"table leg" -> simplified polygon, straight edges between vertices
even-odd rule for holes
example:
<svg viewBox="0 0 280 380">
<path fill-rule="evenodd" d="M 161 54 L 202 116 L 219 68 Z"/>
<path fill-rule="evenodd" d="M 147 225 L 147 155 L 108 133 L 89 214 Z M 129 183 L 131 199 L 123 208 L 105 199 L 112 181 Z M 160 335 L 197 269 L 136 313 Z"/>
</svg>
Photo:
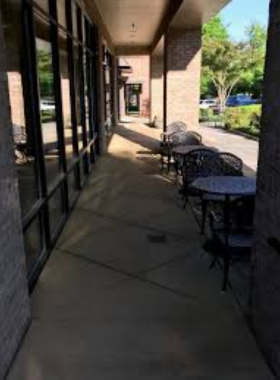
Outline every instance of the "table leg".
<svg viewBox="0 0 280 380">
<path fill-rule="evenodd" d="M 228 283 L 229 270 L 230 264 L 229 240 L 230 220 L 230 198 L 227 194 L 225 197 L 224 212 L 224 220 L 225 240 L 225 248 L 223 253 L 224 257 L 223 285 L 222 288 L 223 291 L 226 291 Z"/>
</svg>

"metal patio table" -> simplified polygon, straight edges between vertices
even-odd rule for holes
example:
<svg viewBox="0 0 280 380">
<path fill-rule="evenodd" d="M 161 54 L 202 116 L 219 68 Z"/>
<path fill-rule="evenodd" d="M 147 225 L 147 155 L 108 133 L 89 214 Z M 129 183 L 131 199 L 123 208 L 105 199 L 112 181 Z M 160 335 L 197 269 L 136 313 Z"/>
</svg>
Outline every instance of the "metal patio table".
<svg viewBox="0 0 280 380">
<path fill-rule="evenodd" d="M 207 149 L 211 150 L 215 152 L 218 152 L 218 149 L 214 147 L 210 147 L 202 145 L 181 145 L 177 146 L 172 149 L 172 153 L 183 156 L 187 155 L 190 152 L 199 149 Z"/>
<path fill-rule="evenodd" d="M 203 196 L 203 194 L 219 195 L 224 197 L 224 208 L 223 206 L 224 214 L 225 242 L 226 249 L 228 246 L 228 236 L 230 225 L 230 203 L 231 197 L 237 197 L 254 196 L 256 193 L 256 179 L 243 176 L 208 176 L 210 177 L 200 178 L 197 179 L 190 185 Z M 226 272 L 227 274 L 230 262 L 230 258 L 227 248 L 226 250 L 224 260 L 225 260 Z M 228 279 L 225 277 L 224 281 L 223 290 L 225 290 Z"/>
</svg>

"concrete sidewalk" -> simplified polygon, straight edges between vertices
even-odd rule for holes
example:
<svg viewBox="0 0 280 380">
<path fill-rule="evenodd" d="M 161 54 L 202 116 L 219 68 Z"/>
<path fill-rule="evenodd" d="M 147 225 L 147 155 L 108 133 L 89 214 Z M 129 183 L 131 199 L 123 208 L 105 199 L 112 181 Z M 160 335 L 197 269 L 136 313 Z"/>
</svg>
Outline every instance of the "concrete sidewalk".
<svg viewBox="0 0 280 380">
<path fill-rule="evenodd" d="M 35 289 L 32 297 L 33 321 L 8 377 L 8 380 L 169 380 L 175 379 L 236 380 L 268 380 L 272 378 L 261 356 L 230 291 L 224 294 L 220 293 L 221 275 L 219 270 L 208 270 L 209 259 L 201 247 L 198 228 L 190 211 L 181 209 L 178 205 L 176 188 L 170 180 L 160 174 L 159 158 L 152 153 L 158 146 L 159 131 L 137 124 L 126 124 L 117 128 L 111 142 L 108 154 L 98 162 Z"/>
</svg>

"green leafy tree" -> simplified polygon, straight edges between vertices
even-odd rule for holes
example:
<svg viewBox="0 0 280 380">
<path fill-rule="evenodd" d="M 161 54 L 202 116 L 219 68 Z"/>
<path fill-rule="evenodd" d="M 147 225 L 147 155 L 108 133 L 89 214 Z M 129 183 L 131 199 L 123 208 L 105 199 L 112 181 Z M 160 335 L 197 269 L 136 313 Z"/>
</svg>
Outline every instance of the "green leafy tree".
<svg viewBox="0 0 280 380">
<path fill-rule="evenodd" d="M 54 92 L 53 83 L 54 79 L 53 76 L 52 63 L 51 56 L 50 52 L 41 49 L 37 49 L 37 58 L 38 70 L 40 87 L 41 97 L 44 98 L 53 99 L 54 97 Z"/>
<path fill-rule="evenodd" d="M 229 35 L 227 29 L 227 28 L 223 23 L 221 18 L 218 14 L 218 16 L 213 17 L 209 22 L 203 25 L 202 34 L 203 38 L 203 42 L 206 39 L 210 38 L 221 41 L 229 39 Z"/>
<path fill-rule="evenodd" d="M 209 42 L 215 40 L 213 41 L 220 42 L 226 41 L 229 39 L 229 35 L 226 26 L 224 25 L 220 16 L 215 16 L 207 23 L 203 25 L 202 36 L 202 56 L 203 66 L 205 66 L 205 60 L 208 60 L 207 55 L 207 50 L 209 46 Z M 217 91 L 215 86 L 209 74 L 208 70 L 202 70 L 201 87 L 201 97 L 213 96 L 217 96 Z"/>
<path fill-rule="evenodd" d="M 203 62 L 203 76 L 209 77 L 216 89 L 219 100 L 220 110 L 224 111 L 227 100 L 238 81 L 242 72 L 243 65 L 242 64 L 242 51 L 241 47 L 230 40 L 231 39 L 221 40 L 208 38 L 204 41 Z"/>
<path fill-rule="evenodd" d="M 238 86 L 236 88 L 236 92 L 243 92 L 252 94 L 255 97 L 260 97 L 262 92 L 262 86 L 263 82 L 266 48 L 267 32 L 265 27 L 261 24 L 253 22 L 247 26 L 245 34 L 245 40 L 241 44 L 244 54 L 244 69 L 239 82 Z"/>
</svg>

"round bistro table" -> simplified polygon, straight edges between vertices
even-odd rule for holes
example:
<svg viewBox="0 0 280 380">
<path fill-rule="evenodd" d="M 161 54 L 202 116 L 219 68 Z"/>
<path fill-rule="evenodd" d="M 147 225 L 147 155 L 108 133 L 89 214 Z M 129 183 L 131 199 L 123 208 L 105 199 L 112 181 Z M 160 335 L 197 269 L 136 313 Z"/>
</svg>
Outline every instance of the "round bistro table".
<svg viewBox="0 0 280 380">
<path fill-rule="evenodd" d="M 256 180 L 253 178 L 238 176 L 234 177 L 230 176 L 208 176 L 210 177 L 200 178 L 196 179 L 191 185 L 194 189 L 202 194 L 208 194 L 222 196 L 224 197 L 224 216 L 225 238 L 225 245 L 224 260 L 225 268 L 224 273 L 223 290 L 225 292 L 228 281 L 228 273 L 229 269 L 230 255 L 228 251 L 228 236 L 230 228 L 230 198 L 238 196 L 254 196 L 256 193 Z"/>
<path fill-rule="evenodd" d="M 178 146 L 177 146 L 172 149 L 172 153 L 178 155 L 184 156 L 190 152 L 199 149 L 207 149 L 216 152 L 219 150 L 213 147 L 210 147 L 202 145 L 180 145 Z"/>
<path fill-rule="evenodd" d="M 246 196 L 255 195 L 256 191 L 256 179 L 244 176 L 210 176 L 203 178 L 199 178 L 194 181 L 191 186 L 196 190 L 202 193 L 205 193 L 217 195 L 221 195 L 225 196 L 225 198 L 233 196 Z"/>
</svg>

